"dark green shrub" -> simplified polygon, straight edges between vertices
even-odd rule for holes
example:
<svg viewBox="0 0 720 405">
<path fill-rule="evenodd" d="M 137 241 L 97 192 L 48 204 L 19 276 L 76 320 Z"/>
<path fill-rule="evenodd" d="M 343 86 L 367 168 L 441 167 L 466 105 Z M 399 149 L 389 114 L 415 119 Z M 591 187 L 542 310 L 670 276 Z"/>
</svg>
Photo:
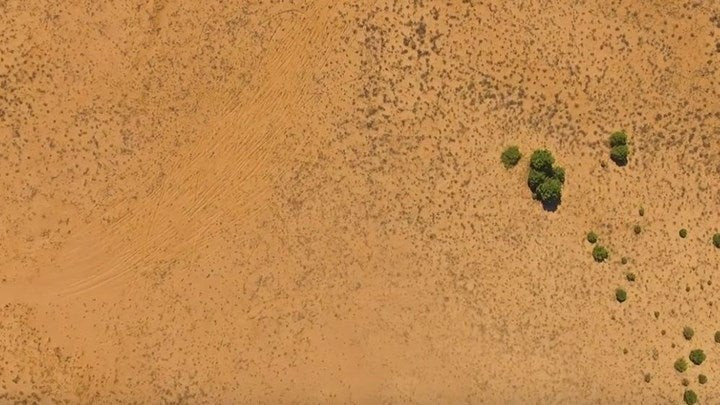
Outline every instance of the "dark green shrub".
<svg viewBox="0 0 720 405">
<path fill-rule="evenodd" d="M 536 193 L 538 187 L 549 178 L 545 173 L 531 168 L 528 177 L 528 185 L 532 192 Z"/>
<path fill-rule="evenodd" d="M 541 149 L 539 150 L 535 150 L 531 156 L 530 167 L 534 169 L 545 173 L 546 175 L 551 176 L 553 175 L 553 165 L 555 160 L 550 151 L 546 149 Z"/>
<path fill-rule="evenodd" d="M 717 234 L 714 234 L 712 239 L 713 243 L 716 248 L 720 248 L 720 233 L 715 233 Z"/>
<path fill-rule="evenodd" d="M 564 184 L 565 180 L 565 169 L 561 167 L 555 167 L 553 170 L 553 177 L 559 181 Z"/>
<path fill-rule="evenodd" d="M 708 380 L 706 375 L 702 374 L 701 373 L 698 377 L 698 382 L 701 384 L 706 384 Z"/>
<path fill-rule="evenodd" d="M 636 224 L 635 226 L 634 224 L 633 230 L 636 235 L 641 233 L 642 229 L 640 225 Z"/>
<path fill-rule="evenodd" d="M 686 371 L 688 367 L 688 365 L 684 358 L 678 358 L 674 364 L 674 368 L 679 372 L 682 373 Z"/>
<path fill-rule="evenodd" d="M 687 230 L 683 228 L 679 232 L 679 236 L 682 238 L 686 238 L 687 236 Z"/>
<path fill-rule="evenodd" d="M 512 145 L 507 148 L 502 152 L 501 156 L 501 160 L 505 168 L 509 168 L 513 167 L 518 163 L 522 156 L 517 146 Z"/>
<path fill-rule="evenodd" d="M 691 340 L 694 335 L 694 330 L 690 327 L 686 326 L 683 330 L 682 333 L 685 339 L 687 340 Z"/>
<path fill-rule="evenodd" d="M 620 288 L 618 288 L 615 293 L 616 295 L 616 300 L 620 303 L 622 303 L 626 301 L 627 299 L 627 293 L 624 289 Z"/>
<path fill-rule="evenodd" d="M 618 145 L 620 146 L 615 146 L 611 148 L 610 155 L 611 159 L 619 166 L 623 166 L 627 164 L 628 160 L 629 150 L 627 145 Z"/>
<path fill-rule="evenodd" d="M 596 245 L 593 249 L 592 254 L 593 257 L 596 262 L 602 262 L 606 260 L 609 256 L 609 253 L 606 248 L 600 245 Z"/>
<path fill-rule="evenodd" d="M 627 273 L 626 278 L 628 281 L 633 282 L 636 280 L 635 275 L 634 273 Z"/>
<path fill-rule="evenodd" d="M 590 231 L 587 235 L 587 241 L 592 244 L 594 244 L 597 242 L 598 236 L 592 231 Z"/>
<path fill-rule="evenodd" d="M 696 404 L 698 400 L 697 395 L 694 391 L 690 390 L 686 390 L 684 393 L 683 398 L 684 402 L 688 405 L 694 405 Z"/>
<path fill-rule="evenodd" d="M 689 358 L 692 363 L 696 365 L 699 365 L 703 363 L 706 358 L 706 356 L 703 350 L 699 349 L 695 349 L 690 352 Z"/>
<path fill-rule="evenodd" d="M 537 194 L 539 199 L 545 204 L 557 205 L 561 202 L 562 192 L 562 183 L 558 180 L 554 178 L 550 178 L 543 182 L 537 189 Z"/>
<path fill-rule="evenodd" d="M 627 136 L 625 132 L 623 131 L 619 131 L 612 134 L 609 141 L 610 142 L 610 146 L 613 147 L 627 144 Z"/>
</svg>

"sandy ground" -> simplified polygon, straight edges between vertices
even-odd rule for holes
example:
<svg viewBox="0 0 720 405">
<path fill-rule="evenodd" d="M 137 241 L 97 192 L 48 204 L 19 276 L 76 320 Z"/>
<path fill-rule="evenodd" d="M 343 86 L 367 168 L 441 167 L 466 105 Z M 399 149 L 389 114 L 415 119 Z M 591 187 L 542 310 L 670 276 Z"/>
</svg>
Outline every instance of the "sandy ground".
<svg viewBox="0 0 720 405">
<path fill-rule="evenodd" d="M 720 8 L 718 1 L 528 1 L 206 1 L 148 0 L 96 1 L 0 0 L 0 403 L 352 403 L 681 404 L 685 377 L 703 404 L 720 404 L 720 346 L 712 338 L 720 323 L 720 252 L 709 240 L 720 228 Z M 529 153 L 540 146 L 550 148 L 567 173 L 562 206 L 555 212 L 545 212 L 524 184 Z M 627 167 L 616 167 L 608 158 L 607 136 L 619 128 L 629 132 L 632 154 Z M 606 263 L 594 263 L 585 234 L 594 229 L 612 254 Z M 672 364 L 695 348 L 704 349 L 709 359 L 680 375 Z M 517 167 L 506 171 L 498 157 L 507 144 L 518 144 L 525 156 Z M 614 301 L 617 286 L 629 291 L 625 304 Z M 692 326 L 696 337 L 686 342 L 680 331 Z M 709 383 L 696 382 L 702 372 Z"/>
</svg>

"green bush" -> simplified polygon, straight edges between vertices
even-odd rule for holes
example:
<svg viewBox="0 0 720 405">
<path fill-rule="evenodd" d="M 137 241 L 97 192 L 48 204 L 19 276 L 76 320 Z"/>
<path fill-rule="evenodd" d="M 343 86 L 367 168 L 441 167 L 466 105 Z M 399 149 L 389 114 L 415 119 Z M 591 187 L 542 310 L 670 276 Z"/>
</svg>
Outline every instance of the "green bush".
<svg viewBox="0 0 720 405">
<path fill-rule="evenodd" d="M 624 289 L 620 288 L 617 288 L 615 292 L 616 298 L 616 300 L 620 303 L 622 303 L 626 301 L 627 299 L 627 293 Z"/>
<path fill-rule="evenodd" d="M 562 192 L 562 183 L 558 180 L 554 178 L 550 178 L 543 182 L 537 189 L 537 193 L 538 197 L 543 203 L 548 204 L 558 204 L 561 202 Z"/>
<path fill-rule="evenodd" d="M 694 330 L 690 327 L 686 326 L 683 330 L 682 333 L 685 339 L 687 340 L 691 340 L 694 335 Z"/>
<path fill-rule="evenodd" d="M 565 169 L 562 167 L 555 167 L 553 170 L 553 177 L 559 181 L 564 184 L 565 180 Z"/>
<path fill-rule="evenodd" d="M 636 224 L 635 226 L 634 224 L 633 230 L 636 235 L 641 233 L 642 229 L 640 225 Z"/>
<path fill-rule="evenodd" d="M 714 234 L 712 239 L 713 243 L 716 248 L 720 248 L 720 233 L 715 233 L 717 234 Z"/>
<path fill-rule="evenodd" d="M 531 156 L 530 167 L 534 169 L 545 173 L 546 175 L 551 176 L 553 175 L 553 165 L 555 160 L 550 151 L 546 149 L 541 149 L 539 150 L 535 150 Z"/>
<path fill-rule="evenodd" d="M 593 257 L 596 262 L 602 262 L 606 260 L 609 256 L 609 253 L 606 248 L 600 245 L 596 245 L 593 249 L 592 254 Z"/>
<path fill-rule="evenodd" d="M 698 400 L 697 395 L 694 391 L 690 390 L 686 390 L 684 393 L 683 397 L 684 401 L 687 405 L 694 405 L 696 404 Z"/>
<path fill-rule="evenodd" d="M 509 168 L 513 167 L 518 163 L 522 156 L 517 146 L 512 145 L 507 148 L 502 152 L 501 156 L 501 160 L 505 168 Z"/>
<path fill-rule="evenodd" d="M 683 228 L 679 232 L 679 236 L 682 238 L 686 238 L 687 236 L 687 230 Z"/>
<path fill-rule="evenodd" d="M 620 146 L 615 146 L 611 148 L 610 155 L 611 159 L 619 166 L 625 166 L 628 162 L 629 149 L 628 149 L 627 145 L 618 145 Z"/>
<path fill-rule="evenodd" d="M 698 382 L 701 384 L 706 384 L 708 380 L 706 375 L 702 374 L 701 373 L 698 377 Z"/>
<path fill-rule="evenodd" d="M 538 187 L 549 178 L 545 173 L 531 168 L 528 177 L 528 185 L 532 192 L 536 193 Z"/>
<path fill-rule="evenodd" d="M 627 136 L 625 132 L 623 131 L 619 131 L 612 134 L 609 141 L 610 142 L 610 146 L 613 147 L 627 144 Z"/>
<path fill-rule="evenodd" d="M 596 243 L 598 238 L 597 234 L 592 231 L 590 231 L 587 235 L 587 241 L 592 244 L 594 244 Z"/>
<path fill-rule="evenodd" d="M 703 363 L 706 358 L 706 356 L 703 350 L 699 349 L 695 349 L 690 352 L 689 358 L 692 363 L 696 365 L 699 365 Z"/>
<path fill-rule="evenodd" d="M 679 372 L 682 373 L 686 371 L 688 367 L 688 365 L 684 358 L 678 358 L 674 364 L 674 368 Z"/>
</svg>

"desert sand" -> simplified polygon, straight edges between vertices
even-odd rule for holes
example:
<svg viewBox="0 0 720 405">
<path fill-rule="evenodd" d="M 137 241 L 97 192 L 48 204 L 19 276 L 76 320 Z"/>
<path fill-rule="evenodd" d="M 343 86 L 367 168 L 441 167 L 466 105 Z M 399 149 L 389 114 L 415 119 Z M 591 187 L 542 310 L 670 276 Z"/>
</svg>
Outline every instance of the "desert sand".
<svg viewBox="0 0 720 405">
<path fill-rule="evenodd" d="M 680 404 L 687 388 L 697 393 L 701 404 L 720 404 L 720 345 L 713 340 L 720 327 L 720 252 L 710 240 L 720 229 L 720 3 L 714 0 L 534 1 L 198 1 L 160 0 L 94 1 L 0 0 L 0 403 L 297 403 Z M 531 152 L 546 147 L 567 171 L 561 206 L 554 212 L 545 211 L 525 185 Z M 608 159 L 608 136 L 621 128 L 629 135 L 631 155 L 623 168 Z M 708 360 L 679 374 L 672 364 L 693 349 L 704 349 Z M 604 263 L 595 263 L 585 236 L 592 229 L 611 255 Z M 524 156 L 515 168 L 503 168 L 499 155 L 507 145 L 518 145 Z M 625 288 L 629 299 L 619 304 L 615 288 Z M 691 341 L 681 335 L 687 325 L 696 332 Z"/>
</svg>

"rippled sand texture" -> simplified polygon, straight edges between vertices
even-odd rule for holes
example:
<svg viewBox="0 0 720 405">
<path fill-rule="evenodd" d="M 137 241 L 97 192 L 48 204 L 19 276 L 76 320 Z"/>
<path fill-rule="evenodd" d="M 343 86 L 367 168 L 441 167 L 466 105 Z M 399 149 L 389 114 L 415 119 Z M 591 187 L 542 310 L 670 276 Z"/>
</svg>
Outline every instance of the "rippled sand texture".
<svg viewBox="0 0 720 405">
<path fill-rule="evenodd" d="M 720 251 L 709 240 L 720 227 L 720 5 L 715 1 L 511 1 L 110 1 L 0 0 L 0 402 L 95 403 L 511 403 L 523 404 L 681 403 L 685 376 L 704 404 L 720 402 L 720 345 L 712 340 L 720 325 Z M 550 148 L 567 172 L 563 203 L 555 213 L 543 211 L 526 187 L 527 156 L 540 146 Z M 608 160 L 607 135 L 622 127 L 630 134 L 631 163 L 621 169 Z M 694 348 L 704 348 L 709 360 L 680 376 L 671 365 Z M 592 228 L 611 252 L 608 263 L 594 263 L 584 236 Z M 505 170 L 498 157 L 507 144 L 518 144 L 525 156 L 515 169 Z M 628 290 L 628 301 L 620 305 L 613 297 L 617 286 Z M 689 343 L 680 333 L 686 324 L 697 334 Z M 637 274 L 634 284 L 624 280 L 628 270 Z M 697 384 L 699 372 L 708 375 L 708 384 Z M 676 235 L 683 226 L 690 232 L 686 240 Z"/>
</svg>

